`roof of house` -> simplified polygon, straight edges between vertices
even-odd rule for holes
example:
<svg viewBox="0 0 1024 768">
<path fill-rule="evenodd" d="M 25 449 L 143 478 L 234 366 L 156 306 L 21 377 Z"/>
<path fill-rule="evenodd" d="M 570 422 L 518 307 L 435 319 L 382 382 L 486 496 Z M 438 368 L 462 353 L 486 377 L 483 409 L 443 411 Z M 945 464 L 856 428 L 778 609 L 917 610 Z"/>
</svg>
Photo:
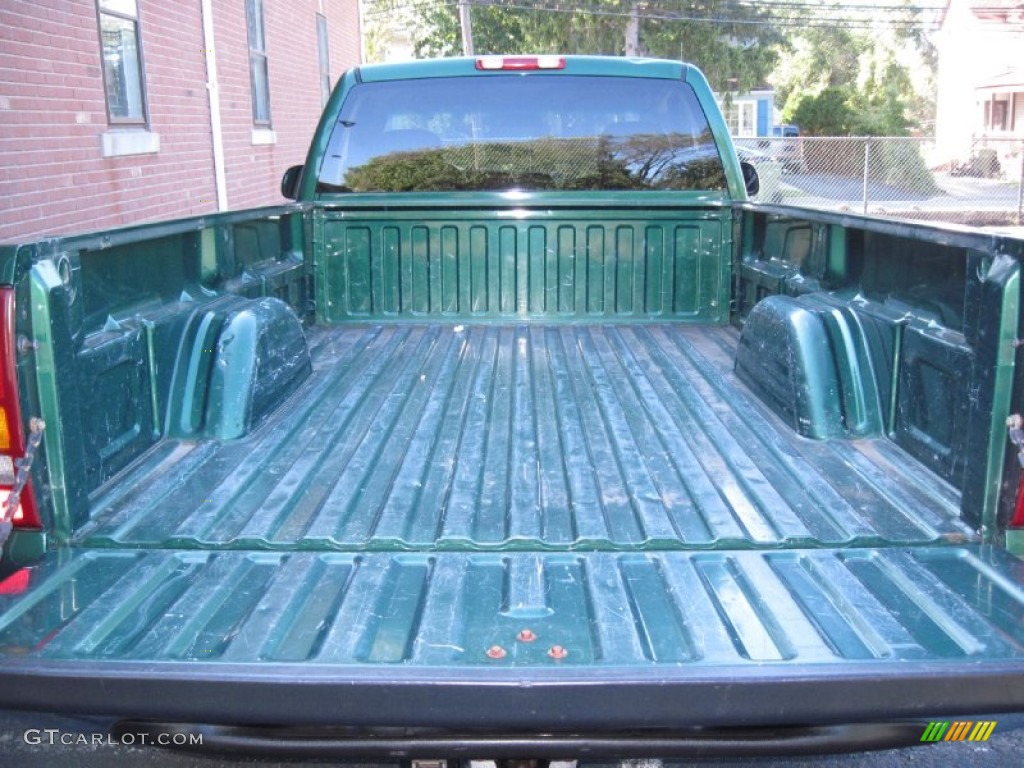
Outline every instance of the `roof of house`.
<svg viewBox="0 0 1024 768">
<path fill-rule="evenodd" d="M 976 88 L 989 90 L 993 89 L 1024 90 L 1024 68 L 1020 67 L 1010 67 L 996 74 L 979 84 Z"/>
<path fill-rule="evenodd" d="M 980 21 L 1002 23 L 1016 23 L 1024 25 L 1024 0 L 967 0 L 966 5 L 974 17 Z M 946 0 L 938 17 L 937 22 L 939 27 L 944 27 L 954 0 Z"/>
<path fill-rule="evenodd" d="M 970 5 L 972 13 L 981 20 L 1005 23 L 1024 23 L 1024 2 L 1020 0 L 971 0 Z"/>
</svg>

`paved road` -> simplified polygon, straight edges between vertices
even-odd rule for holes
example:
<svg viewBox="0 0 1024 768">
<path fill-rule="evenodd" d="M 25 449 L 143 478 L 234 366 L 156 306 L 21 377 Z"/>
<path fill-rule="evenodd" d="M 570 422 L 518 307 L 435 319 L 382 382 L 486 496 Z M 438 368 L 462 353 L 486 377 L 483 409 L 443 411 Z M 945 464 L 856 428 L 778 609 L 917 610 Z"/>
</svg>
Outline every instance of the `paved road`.
<svg viewBox="0 0 1024 768">
<path fill-rule="evenodd" d="M 791 173 L 783 175 L 784 182 L 811 197 L 837 201 L 858 201 L 863 199 L 864 188 L 862 179 L 826 173 Z M 870 201 L 881 201 L 900 200 L 917 202 L 927 200 L 932 196 L 874 181 L 868 181 L 868 196 Z"/>
<path fill-rule="evenodd" d="M 24 768 L 114 768 L 144 764 L 156 768 L 212 768 L 216 766 L 254 765 L 263 768 L 297 765 L 297 762 L 243 758 L 237 760 L 157 749 L 103 744 L 66 745 L 42 743 L 26 744 L 25 733 L 30 730 L 29 740 L 34 738 L 36 729 L 54 728 L 77 739 L 77 734 L 84 734 L 88 741 L 105 733 L 100 723 L 94 721 L 27 714 L 0 712 L 0 766 L 17 766 Z M 946 768 L 957 765 L 979 768 L 1016 767 L 1024 763 L 1024 714 L 984 717 L 999 721 L 994 733 L 987 743 L 944 743 L 908 749 L 846 755 L 777 759 L 688 761 L 684 765 L 711 766 L 726 768 L 733 766 L 756 766 L 760 768 L 782 768 L 789 766 L 836 768 Z M 395 768 L 395 764 L 337 763 L 352 768 Z M 583 763 L 579 768 L 619 768 L 617 763 Z M 656 768 L 657 762 L 639 761 L 633 763 L 632 768 Z M 660 768 L 680 768 L 684 763 L 667 761 Z"/>
<path fill-rule="evenodd" d="M 939 175 L 935 179 L 941 191 L 937 194 L 927 194 L 893 185 L 869 180 L 867 191 L 869 206 L 900 206 L 915 210 L 932 211 L 961 211 L 968 207 L 973 210 L 994 210 L 1013 211 L 1017 209 L 1018 189 L 1016 184 L 998 181 Z M 782 176 L 782 192 L 785 203 L 833 209 L 843 207 L 859 210 L 863 204 L 864 187 L 862 179 L 823 173 L 788 173 Z"/>
</svg>

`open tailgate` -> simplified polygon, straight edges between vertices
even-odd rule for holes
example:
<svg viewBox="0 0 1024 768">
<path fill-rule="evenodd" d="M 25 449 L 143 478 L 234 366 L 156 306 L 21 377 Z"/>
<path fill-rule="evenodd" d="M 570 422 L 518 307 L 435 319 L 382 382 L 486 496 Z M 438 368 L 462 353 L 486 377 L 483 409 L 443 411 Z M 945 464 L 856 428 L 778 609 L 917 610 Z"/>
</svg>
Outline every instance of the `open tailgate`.
<svg viewBox="0 0 1024 768">
<path fill-rule="evenodd" d="M 1000 551 L 976 546 L 637 553 L 384 553 L 122 550 L 85 549 L 50 553 L 41 568 L 15 573 L 0 584 L 0 689 L 7 707 L 202 722 L 570 729 L 835 722 L 955 712 L 1011 711 L 1024 708 L 1024 563 Z"/>
</svg>

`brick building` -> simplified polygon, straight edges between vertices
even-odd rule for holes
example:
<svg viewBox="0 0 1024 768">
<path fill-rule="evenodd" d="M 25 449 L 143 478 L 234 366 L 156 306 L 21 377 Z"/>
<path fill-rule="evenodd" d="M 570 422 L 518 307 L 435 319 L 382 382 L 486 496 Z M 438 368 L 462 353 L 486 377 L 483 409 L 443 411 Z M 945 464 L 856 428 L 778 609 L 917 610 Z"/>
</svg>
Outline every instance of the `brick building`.
<svg viewBox="0 0 1024 768">
<path fill-rule="evenodd" d="M 302 162 L 328 90 L 344 70 L 359 63 L 359 0 L 0 0 L 0 242 L 283 202 L 278 190 L 281 175 L 288 166 Z"/>
</svg>

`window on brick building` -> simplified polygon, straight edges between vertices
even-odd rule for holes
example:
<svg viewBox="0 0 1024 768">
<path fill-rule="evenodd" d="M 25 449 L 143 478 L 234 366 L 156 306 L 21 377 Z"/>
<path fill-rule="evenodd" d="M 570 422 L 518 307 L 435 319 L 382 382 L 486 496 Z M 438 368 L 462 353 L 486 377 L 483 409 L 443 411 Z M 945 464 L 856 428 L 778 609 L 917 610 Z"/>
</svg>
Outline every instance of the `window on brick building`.
<svg viewBox="0 0 1024 768">
<path fill-rule="evenodd" d="M 142 124 L 146 122 L 144 75 L 140 45 L 138 9 L 136 0 L 98 0 L 101 47 L 108 119 L 111 123 Z"/>
<path fill-rule="evenodd" d="M 270 116 L 270 107 L 267 54 L 265 32 L 263 0 L 246 0 L 246 7 L 251 77 L 253 117 L 254 124 L 260 126 L 269 126 L 271 121 Z"/>
<path fill-rule="evenodd" d="M 317 27 L 320 85 L 321 89 L 322 105 L 325 105 L 331 93 L 331 83 L 329 61 L 329 54 L 327 20 L 325 16 L 318 13 L 316 17 Z"/>
</svg>

